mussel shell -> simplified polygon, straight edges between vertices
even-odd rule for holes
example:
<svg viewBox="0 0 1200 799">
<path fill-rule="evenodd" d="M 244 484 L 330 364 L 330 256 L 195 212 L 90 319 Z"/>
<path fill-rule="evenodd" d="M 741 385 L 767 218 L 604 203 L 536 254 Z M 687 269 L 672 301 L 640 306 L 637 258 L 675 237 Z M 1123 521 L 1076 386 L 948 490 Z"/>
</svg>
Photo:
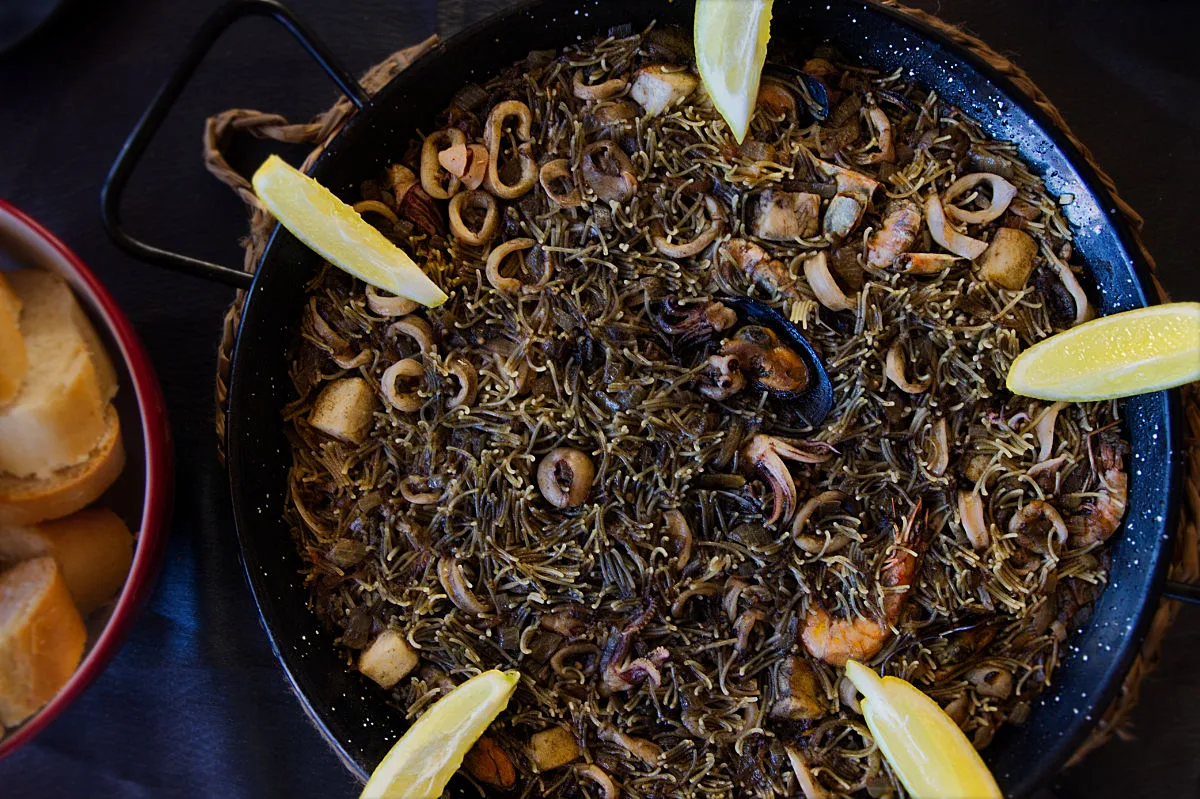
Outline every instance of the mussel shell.
<svg viewBox="0 0 1200 799">
<path fill-rule="evenodd" d="M 828 91 L 824 83 L 817 78 L 797 68 L 779 65 L 769 65 L 764 69 L 764 73 L 778 78 L 788 83 L 795 93 L 800 107 L 804 108 L 812 119 L 823 123 L 829 118 L 830 110 Z"/>
<path fill-rule="evenodd" d="M 804 390 L 797 392 L 773 392 L 772 396 L 789 406 L 800 415 L 809 426 L 816 429 L 825 419 L 833 408 L 833 391 L 827 370 L 813 347 L 795 326 L 776 310 L 758 301 L 742 297 L 719 297 L 718 299 L 737 314 L 739 325 L 756 325 L 770 329 L 779 339 L 780 343 L 793 349 L 809 369 L 809 381 Z"/>
</svg>

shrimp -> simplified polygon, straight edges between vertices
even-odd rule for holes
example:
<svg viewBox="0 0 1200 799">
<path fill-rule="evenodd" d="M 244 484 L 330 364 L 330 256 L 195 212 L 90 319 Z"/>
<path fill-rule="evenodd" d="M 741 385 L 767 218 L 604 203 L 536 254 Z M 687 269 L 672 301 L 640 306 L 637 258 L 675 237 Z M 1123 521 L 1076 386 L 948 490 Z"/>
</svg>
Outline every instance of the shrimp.
<svg viewBox="0 0 1200 799">
<path fill-rule="evenodd" d="M 795 287 L 796 281 L 782 262 L 771 258 L 763 248 L 753 242 L 734 238 L 721 243 L 718 248 L 718 259 L 724 254 L 757 285 L 793 301 L 801 298 Z"/>
<path fill-rule="evenodd" d="M 870 267 L 876 269 L 883 269 L 891 265 L 902 254 L 906 253 L 914 244 L 922 222 L 922 213 L 920 207 L 910 200 L 899 200 L 889 204 L 880 228 L 869 236 L 867 244 L 868 249 L 867 262 Z"/>
<path fill-rule="evenodd" d="M 1105 542 L 1115 531 L 1123 518 L 1127 502 L 1128 488 L 1128 474 L 1124 471 L 1120 444 L 1111 437 L 1101 434 L 1098 458 L 1101 466 L 1099 496 L 1085 504 L 1080 514 L 1070 517 L 1067 522 L 1070 543 L 1077 547 Z"/>
<path fill-rule="evenodd" d="M 903 610 L 912 581 L 918 569 L 922 544 L 920 532 L 923 525 L 916 521 L 922 505 L 919 499 L 914 508 L 901 527 L 895 528 L 893 549 L 881 571 L 880 580 L 884 590 L 882 603 L 883 619 L 853 618 L 833 618 L 829 612 L 820 606 L 814 606 L 805 620 L 802 641 L 810 654 L 836 667 L 843 667 L 848 659 L 869 660 L 880 650 L 892 634 L 891 626 L 895 624 Z"/>
<path fill-rule="evenodd" d="M 1015 535 L 1018 543 L 1025 548 L 1043 554 L 1050 553 L 1052 540 L 1059 548 L 1067 540 L 1069 531 L 1061 516 L 1051 503 L 1043 500 L 1033 500 L 1016 512 L 1011 519 L 1008 526 L 1009 533 Z"/>
</svg>

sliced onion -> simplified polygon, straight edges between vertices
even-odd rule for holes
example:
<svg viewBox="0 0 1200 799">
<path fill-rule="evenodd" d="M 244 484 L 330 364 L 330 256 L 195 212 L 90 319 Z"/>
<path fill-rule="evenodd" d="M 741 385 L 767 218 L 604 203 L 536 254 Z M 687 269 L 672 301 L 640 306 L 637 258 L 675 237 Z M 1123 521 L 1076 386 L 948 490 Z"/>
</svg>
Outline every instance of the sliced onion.
<svg viewBox="0 0 1200 799">
<path fill-rule="evenodd" d="M 1036 478 L 1044 473 L 1057 471 L 1069 461 L 1069 456 L 1064 454 L 1050 459 L 1038 462 L 1025 471 L 1030 478 Z"/>
<path fill-rule="evenodd" d="M 670 612 L 672 616 L 677 618 L 681 616 L 687 604 L 693 597 L 700 596 L 712 596 L 720 593 L 719 587 L 709 582 L 701 582 L 694 585 L 680 594 L 671 605 Z"/>
<path fill-rule="evenodd" d="M 925 203 L 925 216 L 931 234 L 936 242 L 957 255 L 973 260 L 979 257 L 988 248 L 986 243 L 963 234 L 954 229 L 945 218 L 945 214 L 940 198 L 935 194 L 930 194 Z"/>
<path fill-rule="evenodd" d="M 930 472 L 939 476 L 943 475 L 949 463 L 950 452 L 948 438 L 948 429 L 945 417 L 939 419 L 932 425 L 932 438 L 934 445 L 934 457 L 928 467 Z"/>
<path fill-rule="evenodd" d="M 857 306 L 857 301 L 846 296 L 837 285 L 829 270 L 827 253 L 823 250 L 805 260 L 804 265 L 804 271 L 806 279 L 820 303 L 833 311 L 855 310 Z"/>
<path fill-rule="evenodd" d="M 829 794 L 820 786 L 802 756 L 796 749 L 789 745 L 784 748 L 786 752 L 802 793 L 805 799 L 828 799 Z"/>
<path fill-rule="evenodd" d="M 1049 257 L 1048 261 L 1071 296 L 1075 304 L 1076 312 L 1073 324 L 1078 325 L 1092 317 L 1092 309 L 1086 294 L 1069 266 L 1056 257 Z"/>
<path fill-rule="evenodd" d="M 990 540 L 988 527 L 985 520 L 982 499 L 979 493 L 974 491 L 959 491 L 958 496 L 958 513 L 965 533 L 973 548 L 980 550 L 986 549 Z"/>
<path fill-rule="evenodd" d="M 885 368 L 885 376 L 889 379 L 903 391 L 910 394 L 918 394 L 927 390 L 932 382 L 930 377 L 920 383 L 914 383 L 907 380 L 904 352 L 898 340 L 889 349 L 886 357 Z"/>
<path fill-rule="evenodd" d="M 982 224 L 995 220 L 1004 213 L 1019 191 L 1015 186 L 1000 175 L 984 172 L 963 175 L 949 187 L 941 199 L 945 214 L 951 218 L 965 223 Z M 953 200 L 982 183 L 988 183 L 991 188 L 991 203 L 986 209 L 979 211 L 966 210 L 954 205 Z"/>
<path fill-rule="evenodd" d="M 1040 446 L 1038 462 L 1048 461 L 1053 450 L 1055 426 L 1058 413 L 1069 404 L 1063 401 L 1059 401 L 1054 403 L 1039 417 L 1035 429 Z"/>
</svg>

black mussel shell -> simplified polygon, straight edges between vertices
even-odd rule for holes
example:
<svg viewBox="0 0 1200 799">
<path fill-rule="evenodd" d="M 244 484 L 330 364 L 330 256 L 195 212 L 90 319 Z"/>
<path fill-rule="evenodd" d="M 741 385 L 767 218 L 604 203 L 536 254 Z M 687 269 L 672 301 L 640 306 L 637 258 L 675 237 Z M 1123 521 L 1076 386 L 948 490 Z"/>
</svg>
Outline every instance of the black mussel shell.
<svg viewBox="0 0 1200 799">
<path fill-rule="evenodd" d="M 815 121 L 824 122 L 830 117 L 830 106 L 827 88 L 821 80 L 795 67 L 776 65 L 771 65 L 765 68 L 764 72 L 787 82 L 793 89 L 800 104 Z"/>
<path fill-rule="evenodd" d="M 832 410 L 833 402 L 832 385 L 825 367 L 814 348 L 792 323 L 776 310 L 756 300 L 742 297 L 719 297 L 718 300 L 737 313 L 739 325 L 755 325 L 767 328 L 774 332 L 779 339 L 780 343 L 793 349 L 804 362 L 809 374 L 808 384 L 803 390 L 796 392 L 773 392 L 772 396 L 788 405 L 799 414 L 810 427 L 815 428 L 821 424 Z"/>
</svg>

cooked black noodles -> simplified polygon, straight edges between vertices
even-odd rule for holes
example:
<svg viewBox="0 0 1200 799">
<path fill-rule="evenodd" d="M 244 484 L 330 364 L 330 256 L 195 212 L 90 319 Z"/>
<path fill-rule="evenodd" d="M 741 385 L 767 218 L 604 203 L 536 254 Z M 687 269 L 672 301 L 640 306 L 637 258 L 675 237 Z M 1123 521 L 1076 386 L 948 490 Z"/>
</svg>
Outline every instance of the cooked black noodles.
<svg viewBox="0 0 1200 799">
<path fill-rule="evenodd" d="M 912 681 L 942 704 L 980 749 L 1003 723 L 1020 724 L 1054 673 L 1064 641 L 1106 583 L 1106 546 L 1125 509 L 1123 450 L 1115 404 L 1051 404 L 1009 395 L 1003 377 L 1021 349 L 1090 315 L 1058 204 L 1007 143 L 990 140 L 973 120 L 903 77 L 843 63 L 830 54 L 769 69 L 748 140 L 738 145 L 706 99 L 677 30 L 585 41 L 558 54 L 538 53 L 485 84 L 460 91 L 429 137 L 395 153 L 396 163 L 362 188 L 362 212 L 415 258 L 451 298 L 435 310 L 378 294 L 330 267 L 315 280 L 291 372 L 299 397 L 286 411 L 294 457 L 287 514 L 307 563 L 313 603 L 353 659 L 387 630 L 394 667 L 390 699 L 414 718 L 449 687 L 486 668 L 518 668 L 524 677 L 512 703 L 466 763 L 471 778 L 523 796 L 795 796 L 798 769 L 829 795 L 902 795 L 865 726 L 842 670 L 848 657 Z M 776 338 L 740 327 L 717 296 L 756 296 L 793 320 L 823 356 L 834 385 L 835 407 L 822 429 L 808 429 L 786 400 L 807 381 Z"/>
</svg>

